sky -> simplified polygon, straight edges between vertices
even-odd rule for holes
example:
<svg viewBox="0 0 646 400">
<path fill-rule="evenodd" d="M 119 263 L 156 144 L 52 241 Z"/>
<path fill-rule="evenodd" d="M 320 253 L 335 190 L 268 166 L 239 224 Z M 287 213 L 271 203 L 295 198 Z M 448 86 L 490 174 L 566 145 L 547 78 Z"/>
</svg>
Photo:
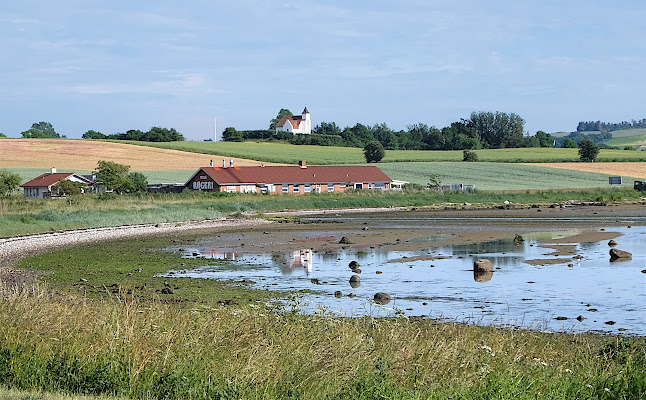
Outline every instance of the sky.
<svg viewBox="0 0 646 400">
<path fill-rule="evenodd" d="M 214 119 L 220 132 L 230 125 L 238 130 L 266 128 L 282 107 L 298 115 L 306 105 L 315 126 L 322 121 L 335 122 L 339 127 L 385 123 L 394 130 L 406 129 L 409 124 L 424 123 L 441 128 L 479 111 L 515 112 L 526 120 L 525 131 L 575 131 L 578 121 L 597 120 L 612 122 L 646 118 L 646 1 L 548 0 L 471 0 L 451 1 L 393 0 L 347 1 L 192 0 L 176 1 L 23 0 L 2 3 L 0 14 L 0 132 L 14 138 L 40 120 L 52 123 L 57 132 L 76 139 L 89 129 L 108 134 L 158 126 L 176 129 L 191 141 L 214 137 Z"/>
</svg>

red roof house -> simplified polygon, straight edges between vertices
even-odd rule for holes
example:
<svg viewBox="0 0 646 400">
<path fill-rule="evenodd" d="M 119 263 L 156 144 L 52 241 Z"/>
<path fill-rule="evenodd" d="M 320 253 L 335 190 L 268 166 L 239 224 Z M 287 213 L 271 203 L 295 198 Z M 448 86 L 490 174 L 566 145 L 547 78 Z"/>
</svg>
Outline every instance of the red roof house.
<svg viewBox="0 0 646 400">
<path fill-rule="evenodd" d="M 29 198 L 47 197 L 58 196 L 57 184 L 62 181 L 65 180 L 82 183 L 89 186 L 94 184 L 93 180 L 85 176 L 70 172 L 64 173 L 57 173 L 55 168 L 52 168 L 50 173 L 45 173 L 21 185 L 24 190 L 24 197 Z"/>
<path fill-rule="evenodd" d="M 301 161 L 298 166 L 259 166 L 237 167 L 202 167 L 188 180 L 185 186 L 194 190 L 228 192 L 259 193 L 294 193 L 299 194 L 311 192 L 342 192 L 348 189 L 378 189 L 382 190 L 391 189 L 392 180 L 376 166 L 307 166 L 305 161 Z"/>
<path fill-rule="evenodd" d="M 311 134 L 311 123 L 310 114 L 306 106 L 303 111 L 302 115 L 287 115 L 282 117 L 276 125 L 276 132 L 283 131 L 302 134 Z"/>
</svg>

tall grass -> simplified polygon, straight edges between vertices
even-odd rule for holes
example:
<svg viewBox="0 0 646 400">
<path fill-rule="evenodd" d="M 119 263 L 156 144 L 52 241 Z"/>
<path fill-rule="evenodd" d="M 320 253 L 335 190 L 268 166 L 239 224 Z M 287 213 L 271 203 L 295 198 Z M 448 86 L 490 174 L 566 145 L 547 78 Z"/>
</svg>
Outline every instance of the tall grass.
<svg viewBox="0 0 646 400">
<path fill-rule="evenodd" d="M 23 390 L 34 389 L 67 393 L 104 394 L 153 399 L 276 398 L 328 399 L 333 398 L 446 398 L 450 396 L 474 398 L 639 398 L 646 393 L 646 345 L 641 338 L 610 339 L 589 335 L 548 334 L 409 319 L 339 319 L 323 315 L 305 316 L 289 311 L 272 311 L 262 307 L 215 308 L 209 305 L 194 304 L 189 306 L 152 301 L 142 303 L 126 296 L 91 300 L 69 296 L 62 298 L 37 285 L 17 290 L 1 289 L 0 295 L 0 384 Z"/>
<path fill-rule="evenodd" d="M 329 193 L 302 195 L 276 195 L 207 193 L 194 192 L 178 194 L 148 194 L 116 196 L 107 200 L 102 200 L 98 197 L 89 195 L 57 200 L 41 200 L 25 199 L 17 196 L 0 199 L 0 237 L 57 230 L 92 227 L 115 226 L 129 224 L 170 222 L 203 219 L 213 219 L 233 213 L 275 211 L 284 210 L 404 206 L 426 206 L 447 203 L 472 203 L 488 205 L 507 200 L 516 203 L 553 202 L 569 200 L 614 201 L 639 199 L 640 193 L 630 189 L 598 189 L 575 191 L 545 191 L 512 193 L 506 192 L 438 192 L 423 190 L 409 190 L 401 192 L 360 191 L 343 193 Z"/>
</svg>

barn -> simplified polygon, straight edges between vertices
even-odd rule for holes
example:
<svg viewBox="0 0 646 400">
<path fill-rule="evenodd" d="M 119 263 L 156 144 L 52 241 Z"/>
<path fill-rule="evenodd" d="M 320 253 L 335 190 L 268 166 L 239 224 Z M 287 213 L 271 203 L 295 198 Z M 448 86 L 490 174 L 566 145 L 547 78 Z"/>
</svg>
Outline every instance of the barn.
<svg viewBox="0 0 646 400">
<path fill-rule="evenodd" d="M 343 192 L 349 189 L 391 190 L 393 181 L 376 166 L 307 166 L 306 161 L 300 161 L 299 165 L 287 166 L 276 166 L 216 167 L 210 166 L 201 168 L 186 182 L 185 187 L 194 190 L 214 192 L 288 194 L 322 193 L 329 192 Z"/>
</svg>

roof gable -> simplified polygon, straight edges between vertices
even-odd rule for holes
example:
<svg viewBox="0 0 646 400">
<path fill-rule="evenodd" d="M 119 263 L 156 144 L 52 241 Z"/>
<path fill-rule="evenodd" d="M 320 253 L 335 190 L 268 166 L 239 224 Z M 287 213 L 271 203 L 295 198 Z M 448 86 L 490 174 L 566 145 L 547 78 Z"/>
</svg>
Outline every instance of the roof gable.
<svg viewBox="0 0 646 400">
<path fill-rule="evenodd" d="M 291 126 L 295 129 L 299 127 L 300 123 L 302 120 L 302 116 L 287 115 L 282 117 L 280 121 L 276 124 L 276 127 L 283 127 L 286 123 L 290 123 Z"/>
<path fill-rule="evenodd" d="M 84 176 L 73 173 L 45 173 L 21 185 L 21 187 L 48 187 L 53 185 L 72 176 L 88 184 L 94 183 L 92 181 L 84 177 Z"/>
</svg>

